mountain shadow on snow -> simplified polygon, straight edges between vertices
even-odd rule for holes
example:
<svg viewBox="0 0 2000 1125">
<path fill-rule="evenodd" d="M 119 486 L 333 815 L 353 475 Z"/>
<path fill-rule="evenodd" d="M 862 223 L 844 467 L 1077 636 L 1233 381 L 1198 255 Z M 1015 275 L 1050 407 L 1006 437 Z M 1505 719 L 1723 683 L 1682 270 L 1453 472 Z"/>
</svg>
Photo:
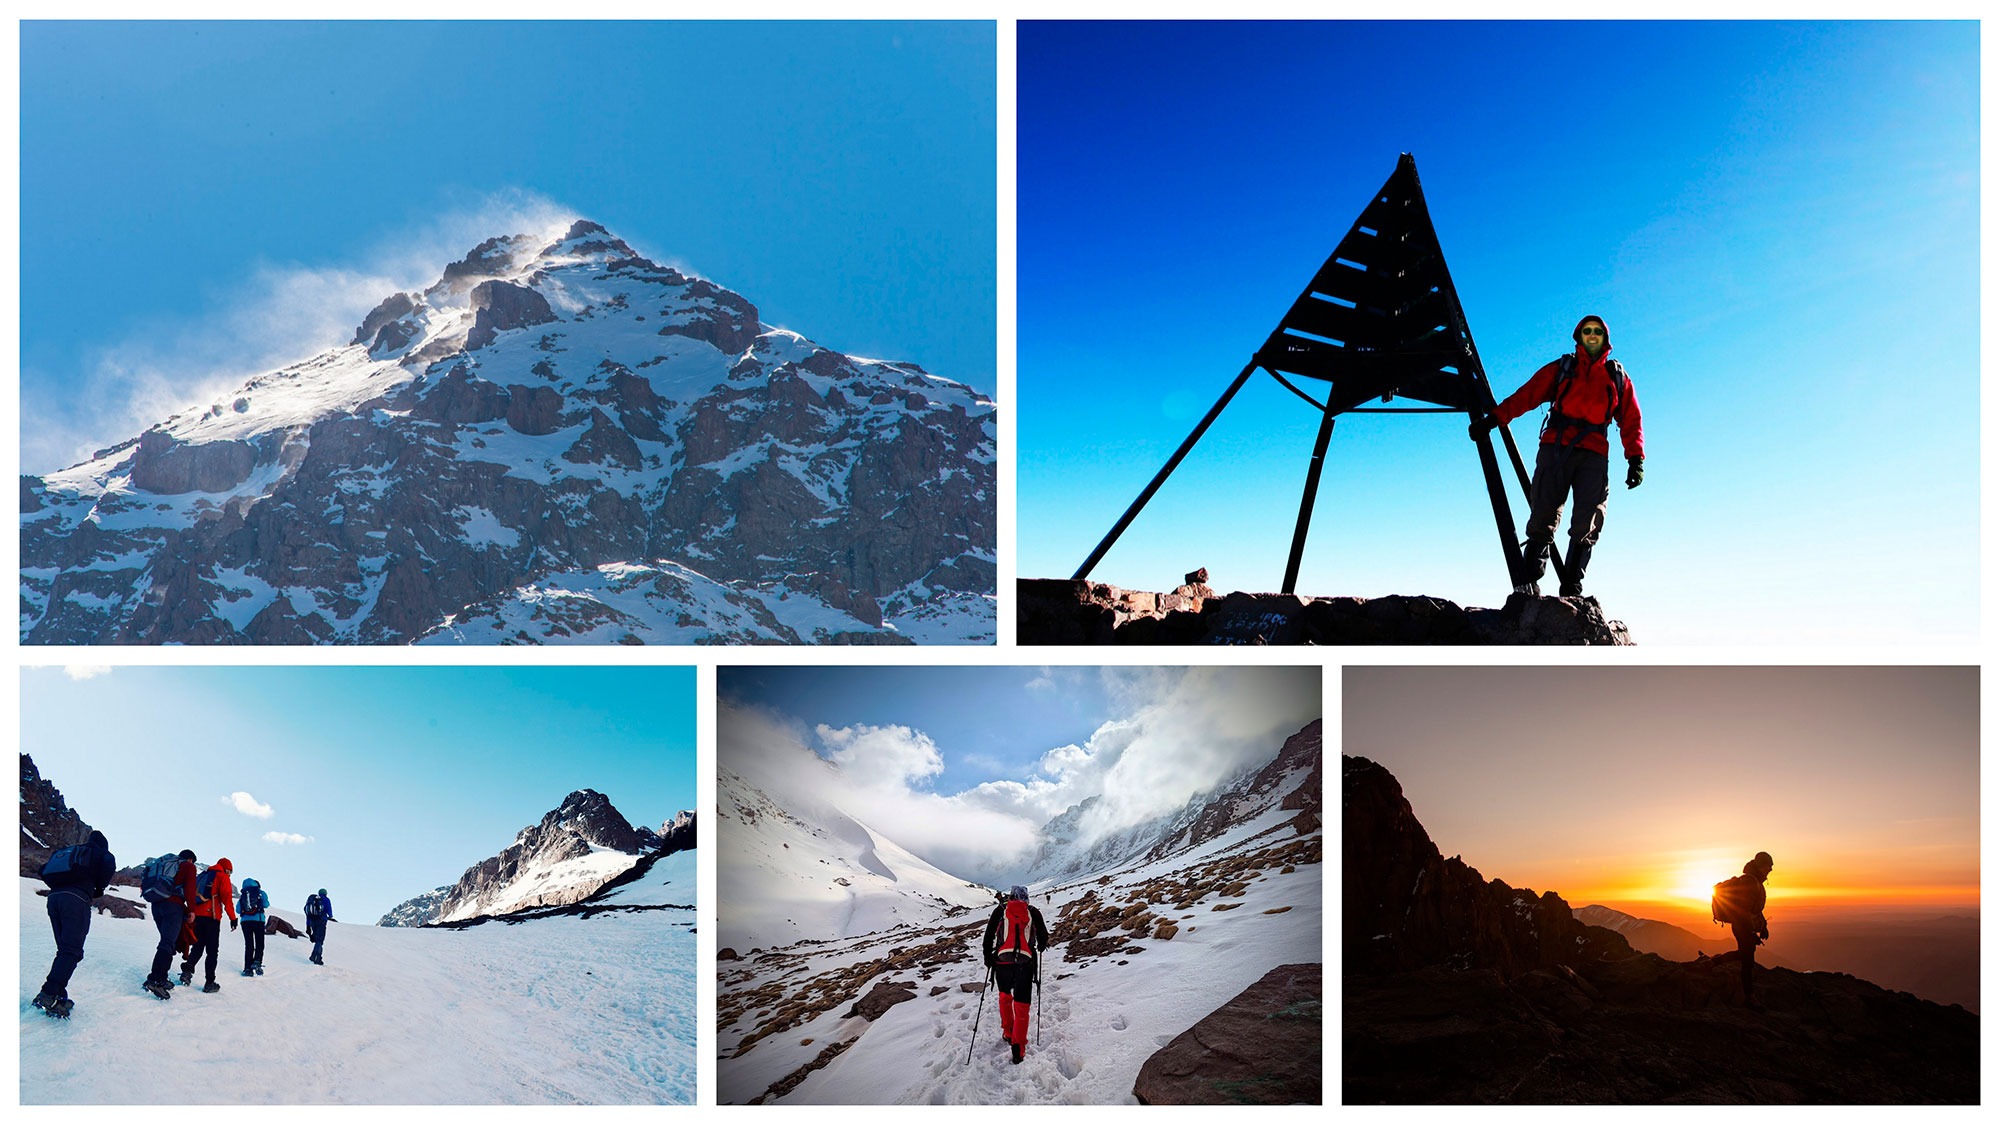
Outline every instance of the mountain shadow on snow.
<svg viewBox="0 0 2000 1125">
<path fill-rule="evenodd" d="M 1513 888 L 1437 851 L 1390 772 L 1366 758 L 1343 756 L 1343 1100 L 1347 1103 L 1695 1103 L 1707 1104 L 1974 1103 L 1979 1097 L 1978 1016 L 1841 974 L 1757 966 L 1756 995 L 1764 1011 L 1746 1009 L 1737 972 L 1635 952 L 1619 933 L 1579 921 L 1560 895 Z"/>
</svg>

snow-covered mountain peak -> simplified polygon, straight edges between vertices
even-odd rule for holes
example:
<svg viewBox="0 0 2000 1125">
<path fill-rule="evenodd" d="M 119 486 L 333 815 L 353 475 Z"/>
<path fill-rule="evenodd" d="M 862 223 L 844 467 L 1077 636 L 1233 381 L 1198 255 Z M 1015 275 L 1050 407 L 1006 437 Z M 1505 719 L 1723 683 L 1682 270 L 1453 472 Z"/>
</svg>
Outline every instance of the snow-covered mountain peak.
<svg viewBox="0 0 2000 1125">
<path fill-rule="evenodd" d="M 73 467 L 22 483 L 22 631 L 28 643 L 629 643 L 990 641 L 994 631 L 996 422 L 991 398 L 912 363 L 854 358 L 763 322 L 749 298 L 645 258 L 599 224 L 579 219 L 551 232 L 503 235 L 480 242 L 427 289 L 386 294 L 341 345 L 242 381 Z"/>
</svg>

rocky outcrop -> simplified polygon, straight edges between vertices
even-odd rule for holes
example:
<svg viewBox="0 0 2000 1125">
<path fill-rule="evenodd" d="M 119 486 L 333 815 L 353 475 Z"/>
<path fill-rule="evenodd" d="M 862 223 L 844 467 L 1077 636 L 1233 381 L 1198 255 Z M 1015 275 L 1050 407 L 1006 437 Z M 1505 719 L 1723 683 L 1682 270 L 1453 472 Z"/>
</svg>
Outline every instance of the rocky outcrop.
<svg viewBox="0 0 2000 1125">
<path fill-rule="evenodd" d="M 1130 590 L 1080 579 L 1020 579 L 1017 584 L 1017 640 L 1023 645 L 1631 645 L 1624 623 L 1606 619 L 1595 597 L 1558 598 L 1511 594 L 1500 609 L 1464 608 L 1443 599 L 1416 596 L 1307 598 L 1294 595 L 1234 593 L 1218 597 L 1206 585 L 1186 585 L 1166 594 Z"/>
<path fill-rule="evenodd" d="M 1316 963 L 1280 965 L 1146 1059 L 1134 1083 L 1133 1094 L 1142 1105 L 1321 1104 L 1322 966 Z"/>
<path fill-rule="evenodd" d="M 474 286 L 471 296 L 471 306 L 475 315 L 474 323 L 466 339 L 466 347 L 470 350 L 482 349 L 493 341 L 498 332 L 553 322 L 556 318 L 546 298 L 532 288 L 498 280 L 489 280 Z"/>
<path fill-rule="evenodd" d="M 23 752 L 20 756 L 19 852 L 20 874 L 32 877 L 37 875 L 53 851 L 86 841 L 93 828 L 67 805 L 59 789 L 43 778 L 30 755 Z"/>
<path fill-rule="evenodd" d="M 179 494 L 197 491 L 215 493 L 227 491 L 243 483 L 259 461 L 257 449 L 247 442 L 230 440 L 193 444 L 181 442 L 158 430 L 150 430 L 140 436 L 132 462 L 130 481 L 135 488 L 155 494 Z"/>
<path fill-rule="evenodd" d="M 411 294 L 398 292 L 385 299 L 365 316 L 349 345 L 356 345 L 379 339 L 381 331 L 395 321 L 416 310 L 417 305 Z"/>
<path fill-rule="evenodd" d="M 1510 977 L 1532 970 L 1634 956 L 1634 952 L 1618 934 L 1576 921 L 1568 904 L 1552 891 L 1540 895 L 1486 878 L 1456 856 L 1445 860 L 1420 824 L 1392 774 L 1367 758 L 1343 756 L 1343 952 L 1345 973 L 1386 972 L 1446 962 L 1465 967 L 1492 968 Z"/>
<path fill-rule="evenodd" d="M 1579 922 L 1558 894 L 1518 891 L 1438 852 L 1390 772 L 1364 758 L 1343 757 L 1343 1102 L 1376 1103 L 1972 1103 L 1978 1100 L 1978 1017 L 1840 974 L 1756 967 L 1758 1009 L 1745 1008 L 1736 966 L 1676 962 L 1634 951 L 1618 933 Z"/>
<path fill-rule="evenodd" d="M 664 855 L 697 847 L 696 814 L 691 810 L 684 810 L 663 824 L 658 834 L 659 838 L 658 850 Z"/>
<path fill-rule="evenodd" d="M 438 918 L 440 906 L 454 889 L 455 884 L 447 884 L 399 904 L 381 917 L 377 925 L 385 927 L 420 927 Z"/>
</svg>

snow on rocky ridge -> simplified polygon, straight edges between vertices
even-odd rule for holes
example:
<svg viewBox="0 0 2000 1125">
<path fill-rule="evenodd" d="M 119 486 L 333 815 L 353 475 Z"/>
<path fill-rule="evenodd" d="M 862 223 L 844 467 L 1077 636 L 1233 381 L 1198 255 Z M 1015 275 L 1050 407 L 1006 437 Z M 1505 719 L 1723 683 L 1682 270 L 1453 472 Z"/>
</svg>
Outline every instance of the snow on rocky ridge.
<svg viewBox="0 0 2000 1125">
<path fill-rule="evenodd" d="M 22 479 L 22 636 L 27 643 L 991 643 L 995 632 L 995 429 L 993 400 L 913 364 L 849 357 L 764 323 L 745 297 L 648 260 L 598 225 L 580 220 L 552 244 L 522 235 L 487 240 L 421 292 L 392 294 L 365 318 L 348 344 L 267 374 L 61 472 Z"/>
</svg>

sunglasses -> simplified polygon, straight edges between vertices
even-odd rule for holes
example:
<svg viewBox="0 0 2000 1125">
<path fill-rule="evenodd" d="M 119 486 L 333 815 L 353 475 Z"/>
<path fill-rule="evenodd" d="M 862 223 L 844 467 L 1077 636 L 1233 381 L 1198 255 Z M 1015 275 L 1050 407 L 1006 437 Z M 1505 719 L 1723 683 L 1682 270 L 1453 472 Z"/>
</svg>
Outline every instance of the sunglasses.
<svg viewBox="0 0 2000 1125">
<path fill-rule="evenodd" d="M 1594 327 L 1585 327 L 1580 330 L 1580 334 L 1586 336 L 1601 336 L 1605 334 L 1605 329 Z"/>
</svg>

